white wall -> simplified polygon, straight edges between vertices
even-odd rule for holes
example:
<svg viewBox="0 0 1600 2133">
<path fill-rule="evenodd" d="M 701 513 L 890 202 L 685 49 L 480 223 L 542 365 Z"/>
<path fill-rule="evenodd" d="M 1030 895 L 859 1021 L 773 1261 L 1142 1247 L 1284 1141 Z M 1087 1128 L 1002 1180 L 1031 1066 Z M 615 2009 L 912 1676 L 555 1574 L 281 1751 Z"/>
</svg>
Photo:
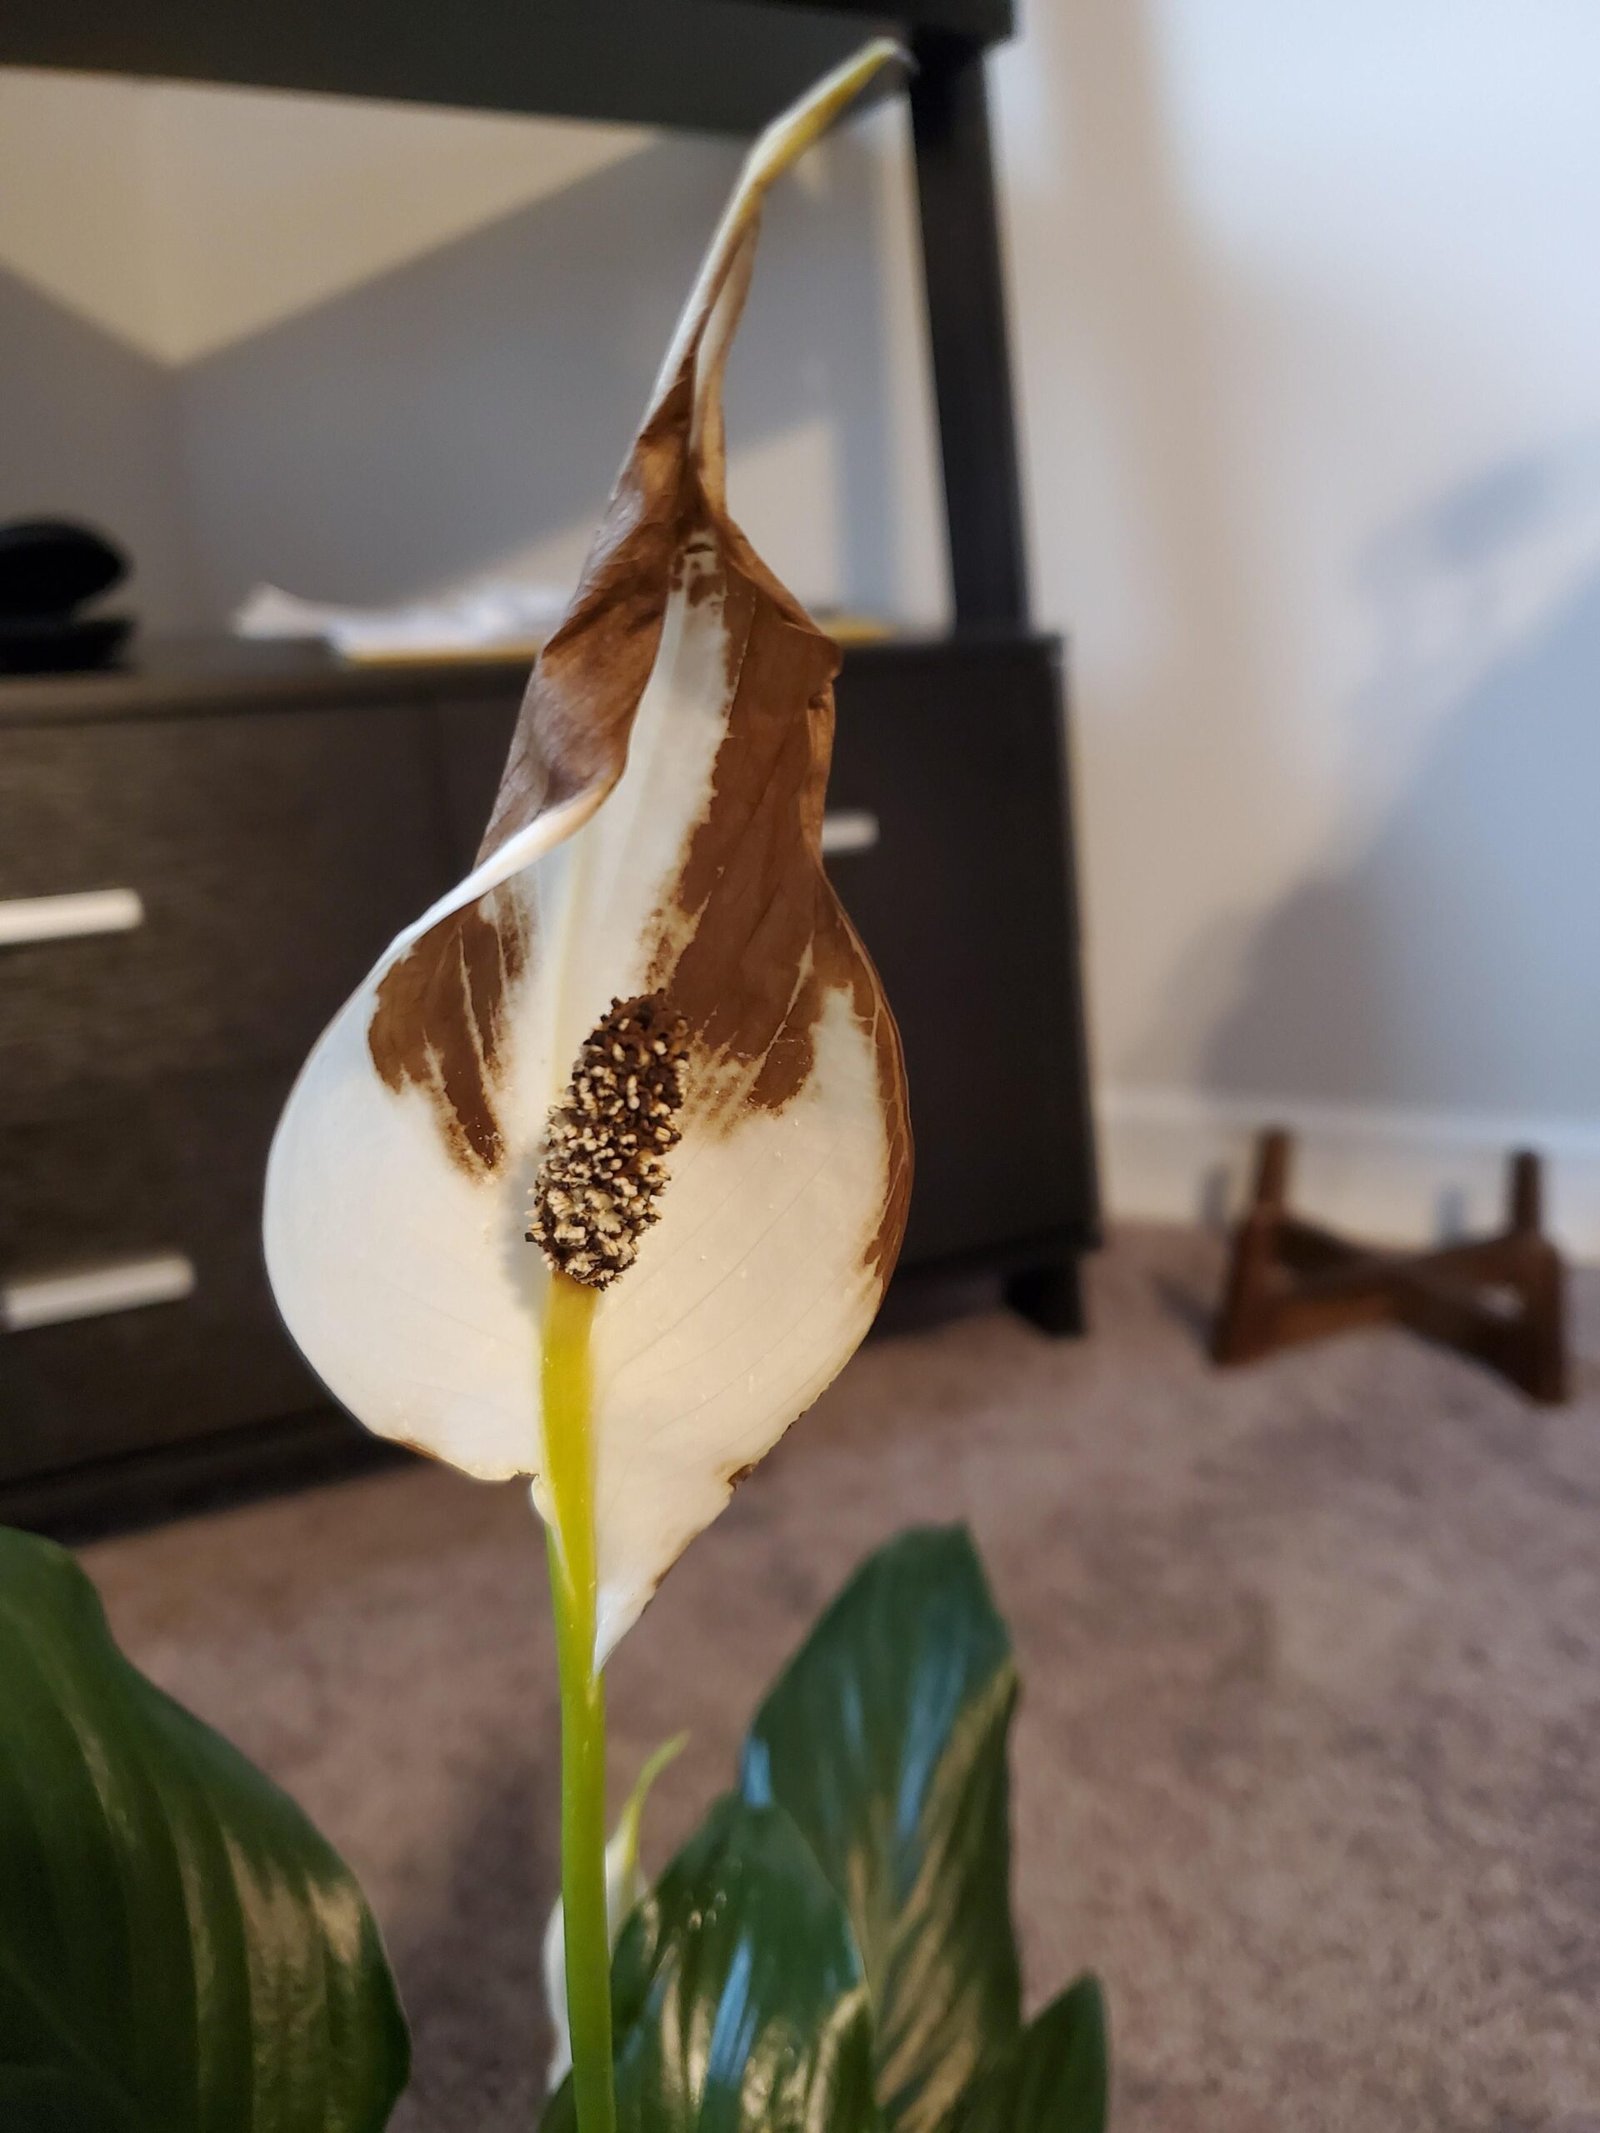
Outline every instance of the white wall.
<svg viewBox="0 0 1600 2133">
<path fill-rule="evenodd" d="M 1308 1188 L 1328 1208 L 1399 1234 L 1485 1203 L 1501 1143 L 1530 1134 L 1560 1155 L 1558 1201 L 1571 1239 L 1600 1254 L 1600 990 L 1591 973 L 1600 882 L 1600 300 L 1600 10 L 1584 0 L 1297 0 L 1030 0 L 1027 36 L 995 62 L 1039 616 L 1071 631 L 1094 1038 L 1114 1209 L 1184 1213 L 1258 1118 L 1284 1115 L 1310 1135 Z M 128 526 L 160 617 L 215 618 L 258 575 L 329 597 L 398 598 L 494 565 L 571 572 L 735 158 L 726 145 L 490 117 L 0 75 L 0 335 L 22 381 L 0 410 L 0 512 L 58 501 Z M 885 112 L 831 145 L 777 206 L 733 382 L 733 495 L 753 534 L 803 594 L 937 617 L 945 600 L 901 123 Z"/>
<path fill-rule="evenodd" d="M 179 457 L 178 410 L 153 337 L 162 279 L 147 196 L 150 102 L 135 91 L 94 80 L 67 81 L 0 70 L 0 519 L 60 512 L 106 525 L 131 546 L 139 565 L 131 593 L 141 610 L 163 623 L 183 617 L 192 607 L 195 572 Z"/>
<path fill-rule="evenodd" d="M 1600 11 L 1580 0 L 1309 0 L 1273 10 L 1245 0 L 1079 0 L 1032 7 L 1030 39 L 998 62 L 1041 610 L 1074 631 L 1094 1001 L 1113 1201 L 1171 1211 L 1189 1203 L 1197 1169 L 1241 1146 L 1241 1122 L 1276 1111 L 1307 1126 L 1322 1200 L 1393 1231 L 1427 1226 L 1438 1189 L 1488 1186 L 1483 1150 L 1527 1134 L 1560 1152 L 1570 1234 L 1600 1248 L 1600 983 L 1596 983 L 1600 776 Z"/>
<path fill-rule="evenodd" d="M 217 625 L 262 577 L 317 598 L 401 600 L 494 568 L 563 579 L 573 576 L 742 151 L 732 142 L 399 106 L 0 70 L 0 338 L 10 392 L 0 403 L 0 514 L 55 507 L 105 520 L 142 560 L 137 596 L 155 625 Z M 901 113 L 883 110 L 815 156 L 769 213 L 767 255 L 730 384 L 735 483 L 748 524 L 807 597 L 936 619 L 943 581 Z M 172 555 L 174 518 L 187 534 L 181 569 Z"/>
</svg>

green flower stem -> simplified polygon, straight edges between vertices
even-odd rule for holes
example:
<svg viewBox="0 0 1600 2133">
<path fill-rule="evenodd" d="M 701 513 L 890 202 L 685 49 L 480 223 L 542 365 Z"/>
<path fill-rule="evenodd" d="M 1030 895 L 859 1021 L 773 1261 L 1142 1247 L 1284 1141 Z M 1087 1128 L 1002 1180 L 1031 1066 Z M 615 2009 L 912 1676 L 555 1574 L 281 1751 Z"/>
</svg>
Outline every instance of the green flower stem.
<svg viewBox="0 0 1600 2133">
<path fill-rule="evenodd" d="M 595 1665 L 597 1585 L 589 1336 L 597 1292 L 555 1272 L 551 1279 L 542 1358 L 547 1481 L 554 1514 L 548 1538 L 560 1681 L 562 1748 L 561 1869 L 569 2026 L 572 2046 L 574 2097 L 579 2133 L 615 2133 L 609 1944 L 605 1876 L 605 1716 L 603 1680 Z"/>
</svg>

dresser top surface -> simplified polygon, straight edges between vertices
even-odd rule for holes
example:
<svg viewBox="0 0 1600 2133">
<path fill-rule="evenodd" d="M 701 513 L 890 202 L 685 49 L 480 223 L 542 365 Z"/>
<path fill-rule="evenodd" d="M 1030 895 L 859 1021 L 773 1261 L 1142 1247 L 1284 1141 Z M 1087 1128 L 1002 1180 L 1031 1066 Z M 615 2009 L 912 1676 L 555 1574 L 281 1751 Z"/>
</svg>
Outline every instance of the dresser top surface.
<svg viewBox="0 0 1600 2133">
<path fill-rule="evenodd" d="M 251 641 L 221 636 L 204 638 L 140 638 L 118 666 L 72 674 L 0 675 L 0 727 L 303 706 L 517 698 L 530 672 L 529 654 L 354 662 L 342 660 L 321 642 L 312 640 Z M 983 659 L 1057 642 L 1045 633 L 997 629 L 894 637 L 850 645 L 845 656 L 852 666 L 902 661 Z"/>
<path fill-rule="evenodd" d="M 527 654 L 467 659 L 345 661 L 318 640 L 255 641 L 217 636 L 138 638 L 122 661 L 100 670 L 71 673 L 0 675 L 0 723 L 91 720 L 198 710 L 216 711 L 313 702 L 357 703 L 442 696 L 503 696 L 520 692 L 531 664 Z"/>
</svg>

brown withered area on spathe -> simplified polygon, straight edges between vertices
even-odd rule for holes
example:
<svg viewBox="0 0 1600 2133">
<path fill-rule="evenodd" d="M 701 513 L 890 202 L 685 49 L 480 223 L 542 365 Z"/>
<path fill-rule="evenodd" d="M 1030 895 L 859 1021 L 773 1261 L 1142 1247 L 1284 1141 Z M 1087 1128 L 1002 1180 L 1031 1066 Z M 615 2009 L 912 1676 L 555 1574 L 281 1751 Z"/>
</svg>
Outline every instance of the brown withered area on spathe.
<svg viewBox="0 0 1600 2133">
<path fill-rule="evenodd" d="M 621 774 L 632 724 L 657 654 L 682 526 L 693 492 L 689 445 L 693 400 L 692 355 L 650 412 L 616 484 L 571 605 L 539 655 L 524 698 L 497 797 L 478 855 L 480 863 L 539 816 L 596 786 L 607 787 Z"/>
<path fill-rule="evenodd" d="M 504 1158 L 506 1145 L 496 1111 L 497 1086 L 511 994 L 527 965 L 530 946 L 525 916 L 510 891 L 497 890 L 449 915 L 423 935 L 382 977 L 368 1033 L 369 1052 L 380 1078 L 396 1093 L 413 1086 L 430 1102 L 446 1149 L 470 1176 L 492 1176 Z"/>
<path fill-rule="evenodd" d="M 657 656 L 668 599 L 679 582 L 692 606 L 722 594 L 728 634 L 732 706 L 705 815 L 692 833 L 649 983 L 666 987 L 689 1021 L 700 1059 L 735 1073 L 742 1102 L 778 1111 L 807 1083 L 815 1062 L 814 1030 L 831 991 L 844 990 L 876 1047 L 889 1164 L 885 1209 L 863 1260 L 885 1282 L 900 1246 L 910 1188 L 911 1154 L 899 1036 L 871 965 L 820 867 L 820 828 L 833 722 L 831 682 L 839 654 L 750 548 L 721 506 L 721 436 L 714 379 L 698 467 L 692 447 L 695 346 L 645 422 L 614 492 L 571 608 L 546 645 L 530 681 L 479 860 L 549 810 L 588 792 L 602 793 L 621 774 L 634 718 Z M 457 914 L 468 937 L 458 945 L 426 935 L 384 979 L 371 1036 L 374 1061 L 391 1087 L 415 1083 L 431 1092 L 449 1145 L 469 1169 L 490 1169 L 501 1159 L 492 1088 L 496 1025 L 485 1013 L 494 982 L 452 986 L 452 970 L 485 955 L 486 942 Z"/>
<path fill-rule="evenodd" d="M 594 787 L 605 789 L 621 774 L 631 725 L 656 656 L 692 480 L 688 471 L 693 369 L 688 360 L 649 414 L 619 478 L 572 604 L 540 655 L 526 692 L 479 861 L 547 811 Z M 526 965 L 528 946 L 520 915 L 508 896 L 495 892 L 430 929 L 382 978 L 368 1038 L 373 1063 L 389 1088 L 418 1087 L 430 1100 L 447 1149 L 469 1175 L 490 1175 L 502 1160 L 505 1144 L 494 1106 L 496 1061 L 502 1039 L 506 994 Z"/>
<path fill-rule="evenodd" d="M 707 809 L 692 832 L 652 961 L 650 983 L 666 991 L 689 1026 L 696 1056 L 732 1085 L 735 1103 L 778 1112 L 804 1088 L 815 1066 L 815 1029 L 831 992 L 848 992 L 854 1014 L 875 1043 L 887 1149 L 887 1187 L 882 1218 L 863 1255 L 866 1266 L 886 1283 L 899 1251 L 909 1200 L 912 1160 L 901 1041 L 875 970 L 826 877 L 819 851 L 834 720 L 832 683 L 839 652 L 757 556 L 742 534 L 720 513 L 688 542 L 699 566 L 687 589 L 691 601 L 721 591 L 731 694 L 727 730 L 718 748 Z M 708 549 L 719 567 L 705 569 Z"/>
</svg>

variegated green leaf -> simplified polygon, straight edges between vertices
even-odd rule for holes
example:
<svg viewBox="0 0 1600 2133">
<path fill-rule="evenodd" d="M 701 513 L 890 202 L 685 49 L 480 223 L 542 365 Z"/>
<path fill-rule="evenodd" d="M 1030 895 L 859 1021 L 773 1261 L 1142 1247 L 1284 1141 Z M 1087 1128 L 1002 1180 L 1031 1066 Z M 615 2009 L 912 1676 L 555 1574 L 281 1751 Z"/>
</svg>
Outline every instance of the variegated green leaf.
<svg viewBox="0 0 1600 2133">
<path fill-rule="evenodd" d="M 25 2133 L 380 2133 L 408 2076 L 408 2036 L 375 1925 L 350 1872 L 289 1799 L 230 1746 L 153 1686 L 117 1651 L 93 1588 L 65 1552 L 39 1539 L 0 1529 L 0 2128 Z"/>
</svg>

